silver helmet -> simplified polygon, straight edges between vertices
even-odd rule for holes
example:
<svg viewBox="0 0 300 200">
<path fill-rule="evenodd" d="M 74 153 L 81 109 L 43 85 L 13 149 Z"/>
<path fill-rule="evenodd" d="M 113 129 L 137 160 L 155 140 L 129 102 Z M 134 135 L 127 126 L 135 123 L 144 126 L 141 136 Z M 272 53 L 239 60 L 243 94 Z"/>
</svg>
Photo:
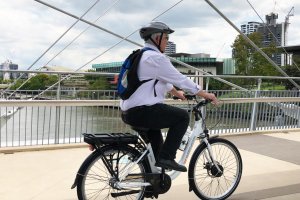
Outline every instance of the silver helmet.
<svg viewBox="0 0 300 200">
<path fill-rule="evenodd" d="M 174 32 L 171 28 L 164 23 L 162 22 L 154 21 L 149 24 L 148 25 L 141 28 L 139 33 L 140 33 L 141 38 L 145 40 L 145 41 L 149 39 L 150 38 L 152 34 L 157 33 L 165 33 L 170 34 Z"/>
</svg>

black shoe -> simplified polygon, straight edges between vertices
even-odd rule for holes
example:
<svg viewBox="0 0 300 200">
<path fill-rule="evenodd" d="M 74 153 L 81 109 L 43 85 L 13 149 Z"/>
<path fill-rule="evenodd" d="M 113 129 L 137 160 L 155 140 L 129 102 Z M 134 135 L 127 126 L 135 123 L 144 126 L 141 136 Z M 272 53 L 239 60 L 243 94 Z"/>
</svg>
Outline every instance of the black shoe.
<svg viewBox="0 0 300 200">
<path fill-rule="evenodd" d="M 173 160 L 161 159 L 160 159 L 156 162 L 155 166 L 159 167 L 166 168 L 178 171 L 185 172 L 187 171 L 187 168 L 185 166 L 181 165 L 180 165 Z"/>
</svg>

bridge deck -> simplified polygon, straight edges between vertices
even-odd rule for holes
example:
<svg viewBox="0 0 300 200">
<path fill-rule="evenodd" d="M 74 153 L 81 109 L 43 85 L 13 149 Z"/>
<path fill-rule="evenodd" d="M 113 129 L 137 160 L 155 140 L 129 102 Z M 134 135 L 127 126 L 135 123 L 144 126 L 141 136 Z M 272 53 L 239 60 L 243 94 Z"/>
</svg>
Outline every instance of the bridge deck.
<svg viewBox="0 0 300 200">
<path fill-rule="evenodd" d="M 256 134 L 226 137 L 236 144 L 240 151 L 243 159 L 244 168 L 242 179 L 237 191 L 228 199 L 235 200 L 244 200 L 265 199 L 272 200 L 291 199 L 300 199 L 300 131 L 296 132 L 285 132 L 269 134 Z M 78 169 L 80 165 L 90 152 L 87 148 L 72 148 L 68 149 L 62 149 L 43 151 L 20 152 L 11 154 L 0 154 L 0 169 L 1 173 L 0 186 L 0 192 L 1 200 L 51 200 L 55 199 L 64 200 L 73 200 L 77 199 L 75 190 L 70 189 Z M 159 199 L 170 199 L 174 200 L 191 199 L 189 200 L 198 199 L 193 193 L 188 192 L 187 173 L 182 173 L 173 183 L 171 190 L 167 193 L 159 197 Z"/>
</svg>

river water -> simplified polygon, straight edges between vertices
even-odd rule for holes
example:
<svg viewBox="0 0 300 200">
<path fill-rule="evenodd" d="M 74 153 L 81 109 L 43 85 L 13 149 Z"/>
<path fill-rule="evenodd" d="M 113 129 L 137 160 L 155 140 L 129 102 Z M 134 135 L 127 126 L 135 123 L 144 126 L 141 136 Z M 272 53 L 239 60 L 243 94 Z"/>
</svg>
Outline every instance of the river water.
<svg viewBox="0 0 300 200">
<path fill-rule="evenodd" d="M 1 117 L 0 125 L 1 127 L 0 132 L 1 146 L 11 146 L 45 144 L 50 144 L 55 142 L 64 143 L 73 143 L 82 141 L 82 133 L 117 132 L 125 131 L 130 129 L 121 121 L 119 109 L 100 107 L 19 107 L 17 111 L 13 115 L 7 116 L 5 115 Z M 1 113 L 6 113 L 3 109 Z"/>
<path fill-rule="evenodd" d="M 1 117 L 0 126 L 0 147 L 11 146 L 38 145 L 60 143 L 71 143 L 82 142 L 82 133 L 101 133 L 128 132 L 132 132 L 129 127 L 124 124 L 120 117 L 120 112 L 118 108 L 105 107 L 101 106 L 87 107 L 70 107 L 72 106 L 62 107 L 56 106 L 48 107 L 29 107 L 1 108 L 0 113 Z M 250 117 L 246 115 L 236 116 L 226 114 L 226 113 L 215 110 L 214 112 L 208 113 L 207 126 L 214 133 L 220 134 L 224 133 L 241 132 L 249 131 L 250 123 Z M 272 118 L 265 118 L 256 121 L 257 127 L 263 127 L 264 131 L 266 129 L 283 128 L 294 128 L 292 127 L 284 126 L 287 120 L 280 120 L 285 123 L 279 123 Z M 14 113 L 12 114 L 8 114 L 10 110 Z M 290 124 L 295 124 L 292 120 Z"/>
</svg>

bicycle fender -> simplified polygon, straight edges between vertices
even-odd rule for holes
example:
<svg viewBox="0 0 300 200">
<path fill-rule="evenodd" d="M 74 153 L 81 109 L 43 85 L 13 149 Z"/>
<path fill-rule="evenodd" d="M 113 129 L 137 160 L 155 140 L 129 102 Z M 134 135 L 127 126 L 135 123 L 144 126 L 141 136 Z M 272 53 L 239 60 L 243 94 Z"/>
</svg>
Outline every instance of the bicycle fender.
<svg viewBox="0 0 300 200">
<path fill-rule="evenodd" d="M 101 148 L 114 147 L 119 148 L 117 147 L 121 145 L 107 145 L 93 151 L 84 161 L 81 165 L 76 175 L 73 185 L 72 184 L 71 189 L 73 189 L 77 186 L 78 182 L 78 178 L 81 176 L 83 176 L 83 173 L 85 166 L 90 160 L 91 159 L 95 156 L 98 156 L 94 154 L 99 154 L 99 152 Z M 136 151 L 138 151 L 135 148 L 130 146 L 126 145 L 127 146 L 130 148 L 131 148 Z M 147 160 L 145 161 L 147 166 L 149 167 L 149 164 Z"/>
<path fill-rule="evenodd" d="M 71 189 L 74 189 L 77 185 L 78 180 L 79 176 L 80 176 L 82 175 L 83 167 L 84 166 L 86 162 L 88 162 L 89 159 L 94 156 L 94 154 L 98 153 L 97 152 L 96 150 L 92 152 L 84 161 L 81 165 L 76 175 L 74 182 L 71 187 Z"/>
<path fill-rule="evenodd" d="M 206 147 L 206 146 L 205 142 L 201 141 L 202 142 L 198 145 L 193 153 L 192 158 L 191 156 L 190 162 L 191 164 L 191 161 L 197 159 L 197 157 L 201 149 Z M 194 188 L 192 188 L 192 177 L 193 169 L 192 169 L 190 164 L 189 163 L 188 175 L 189 189 L 190 193 Z M 214 136 L 216 137 L 210 137 L 208 140 L 210 144 L 212 140 L 213 141 L 219 136 Z"/>
</svg>

